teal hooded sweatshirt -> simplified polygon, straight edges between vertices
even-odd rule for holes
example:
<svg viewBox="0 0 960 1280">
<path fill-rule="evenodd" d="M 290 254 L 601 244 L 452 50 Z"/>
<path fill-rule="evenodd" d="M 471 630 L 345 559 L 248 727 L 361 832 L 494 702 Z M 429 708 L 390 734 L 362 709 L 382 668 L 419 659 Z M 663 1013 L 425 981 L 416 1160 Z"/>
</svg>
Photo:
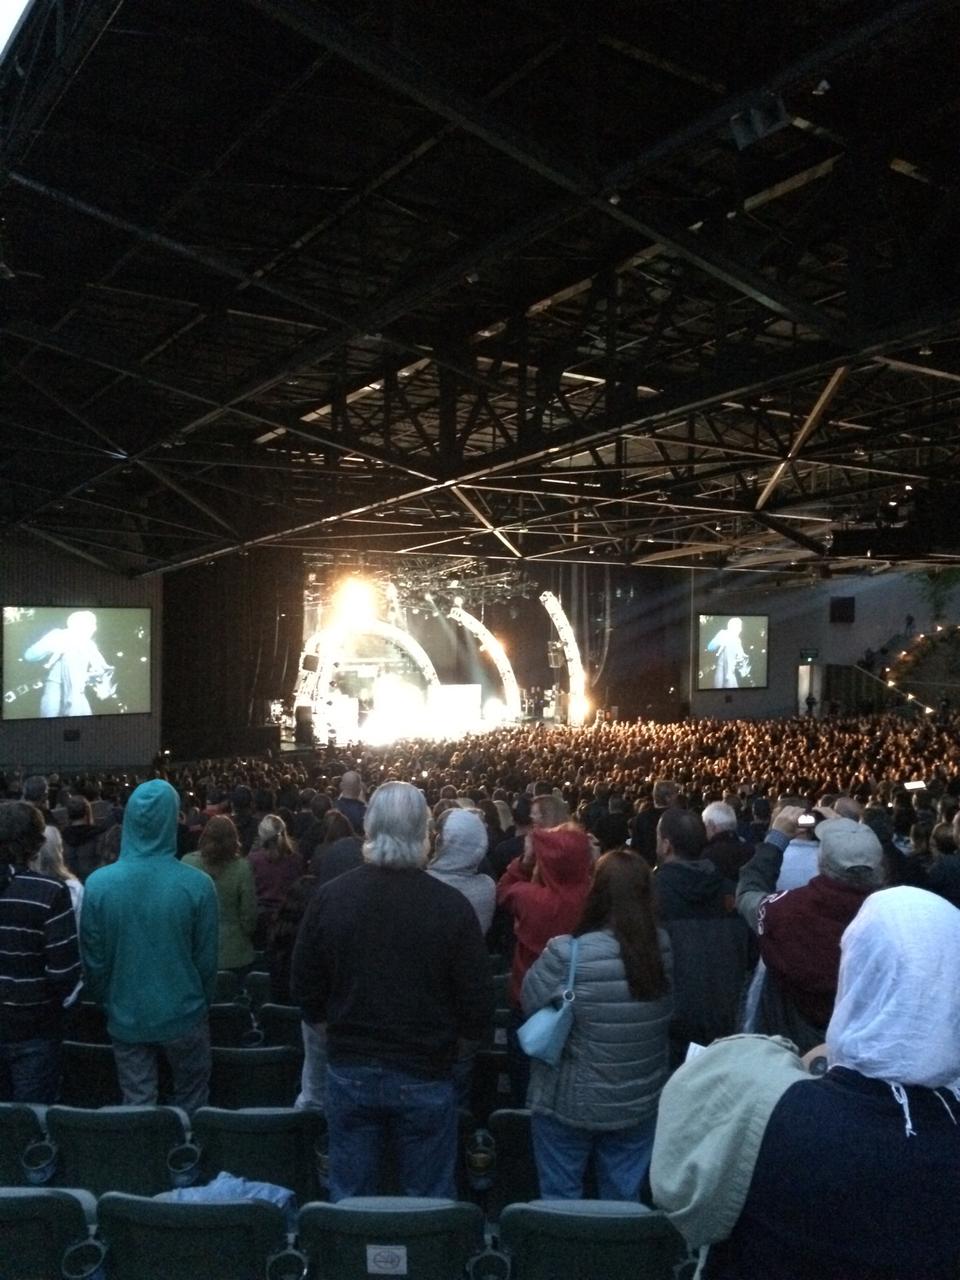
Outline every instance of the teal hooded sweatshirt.
<svg viewBox="0 0 960 1280">
<path fill-rule="evenodd" d="M 86 881 L 81 922 L 81 951 L 88 997 L 105 1007 L 110 1037 L 129 1044 L 163 1043 L 186 1035 L 205 1015 L 214 997 L 218 959 L 218 901 L 213 881 L 205 873 L 180 863 L 175 857 L 179 803 L 176 791 L 164 780 L 152 780 L 134 789 L 124 814 L 119 861 L 94 871 Z"/>
</svg>

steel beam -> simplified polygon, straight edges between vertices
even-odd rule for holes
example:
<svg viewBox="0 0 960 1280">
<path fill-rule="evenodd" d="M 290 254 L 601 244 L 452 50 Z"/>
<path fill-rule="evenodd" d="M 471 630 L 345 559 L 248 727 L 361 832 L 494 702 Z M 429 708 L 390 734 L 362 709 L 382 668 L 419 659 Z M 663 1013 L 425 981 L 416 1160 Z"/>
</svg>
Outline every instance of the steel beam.
<svg viewBox="0 0 960 1280">
<path fill-rule="evenodd" d="M 761 511 L 778 486 L 788 466 L 797 459 L 804 445 L 820 423 L 827 409 L 845 380 L 849 372 L 849 366 L 841 366 L 834 370 L 793 440 L 786 457 L 775 469 L 756 501 L 755 510 Z"/>
</svg>

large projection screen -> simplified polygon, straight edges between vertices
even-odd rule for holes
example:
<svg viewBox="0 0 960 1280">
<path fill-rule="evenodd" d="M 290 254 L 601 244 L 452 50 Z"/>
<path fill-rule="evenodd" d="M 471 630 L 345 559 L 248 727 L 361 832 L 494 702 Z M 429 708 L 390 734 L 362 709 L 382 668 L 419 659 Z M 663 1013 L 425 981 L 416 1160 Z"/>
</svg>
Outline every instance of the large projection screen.
<svg viewBox="0 0 960 1280">
<path fill-rule="evenodd" d="M 698 656 L 698 690 L 765 688 L 768 683 L 768 615 L 723 614 L 705 615 L 699 617 Z"/>
<path fill-rule="evenodd" d="M 3 606 L 2 711 L 3 720 L 41 719 L 149 713 L 151 709 L 151 610 L 147 608 L 110 608 Z"/>
</svg>

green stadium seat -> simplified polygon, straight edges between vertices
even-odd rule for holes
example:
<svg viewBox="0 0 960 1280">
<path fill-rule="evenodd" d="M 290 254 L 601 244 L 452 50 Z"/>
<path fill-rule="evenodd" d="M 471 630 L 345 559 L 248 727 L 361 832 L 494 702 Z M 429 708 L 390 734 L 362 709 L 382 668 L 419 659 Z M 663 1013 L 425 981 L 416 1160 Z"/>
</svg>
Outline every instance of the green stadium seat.
<svg viewBox="0 0 960 1280">
<path fill-rule="evenodd" d="M 288 1006 L 265 1002 L 257 1010 L 257 1022 L 264 1035 L 264 1043 L 269 1046 L 288 1045 L 303 1053 L 303 1048 L 301 1010 L 296 1006 Z"/>
<path fill-rule="evenodd" d="M 21 1103 L 0 1103 L 0 1187 L 17 1187 L 29 1184 L 21 1162 L 24 1151 L 30 1144 L 42 1141 L 46 1136 L 40 1117 L 46 1108 L 37 1108 Z"/>
<path fill-rule="evenodd" d="M 193 1115 L 193 1135 L 202 1152 L 201 1181 L 206 1183 L 222 1171 L 252 1180 L 273 1183 L 294 1190 L 301 1205 L 324 1194 L 318 1169 L 318 1145 L 325 1134 L 326 1122 L 318 1110 L 297 1110 L 289 1108 L 252 1108 L 237 1110 L 202 1108 Z"/>
<path fill-rule="evenodd" d="M 212 1053 L 212 1070 L 209 1102 L 211 1106 L 225 1108 L 276 1107 L 291 1107 L 300 1092 L 302 1054 L 288 1046 L 251 1048 L 213 1048 Z"/>
<path fill-rule="evenodd" d="M 91 1237 L 96 1221 L 96 1201 L 89 1193 L 76 1190 L 40 1188 L 4 1188 L 0 1189 L 0 1275 L 3 1280 L 46 1280 L 63 1275 L 92 1275 L 103 1252 Z M 64 1266 L 69 1258 L 71 1266 Z"/>
<path fill-rule="evenodd" d="M 511 1260 L 513 1280 L 644 1280 L 675 1280 L 688 1256 L 683 1239 L 662 1213 L 626 1201 L 535 1201 L 530 1204 L 515 1204 L 504 1208 L 499 1221 L 500 1244 Z"/>
<path fill-rule="evenodd" d="M 252 1016 L 249 1009 L 240 1004 L 229 1002 L 212 1004 L 209 1009 L 209 1018 L 211 1045 L 217 1047 L 241 1047 L 247 1043 L 255 1032 Z"/>
<path fill-rule="evenodd" d="M 506 1048 L 481 1049 L 475 1055 L 471 1082 L 470 1109 L 479 1122 L 484 1123 L 492 1112 L 510 1103 L 510 1083 Z"/>
<path fill-rule="evenodd" d="M 493 1185 L 486 1205 L 489 1218 L 496 1220 L 505 1206 L 515 1203 L 536 1200 L 539 1196 L 539 1184 L 532 1142 L 530 1111 L 522 1109 L 501 1109 L 493 1112 L 488 1118 L 488 1128 L 495 1142 L 496 1162 Z"/>
<path fill-rule="evenodd" d="M 278 1206 L 262 1201 L 228 1201 L 220 1203 L 174 1203 L 110 1192 L 99 1200 L 98 1213 L 101 1236 L 106 1245 L 109 1280 L 262 1280 L 276 1274 L 267 1268 L 268 1258 L 286 1248 L 285 1214 Z"/>
<path fill-rule="evenodd" d="M 371 1274 L 406 1275 L 417 1280 L 460 1280 L 468 1262 L 483 1246 L 483 1213 L 477 1205 L 447 1200 L 388 1197 L 365 1197 L 341 1200 L 338 1204 L 310 1204 L 301 1210 L 299 1221 L 299 1244 L 311 1262 L 312 1274 L 322 1277 L 365 1277 Z"/>
<path fill-rule="evenodd" d="M 237 974 L 231 970 L 222 970 L 217 973 L 214 999 L 216 1003 L 226 1003 L 235 1001 L 241 994 L 244 988 Z"/>
<path fill-rule="evenodd" d="M 262 1004 L 270 1001 L 272 997 L 270 973 L 254 970 L 247 974 L 244 980 L 244 991 L 249 999 L 251 1009 L 256 1012 Z"/>
<path fill-rule="evenodd" d="M 492 981 L 494 989 L 495 1003 L 496 1009 L 509 1010 L 508 992 L 510 977 L 510 972 L 494 974 Z"/>
<path fill-rule="evenodd" d="M 112 1047 L 108 1045 L 64 1041 L 62 1048 L 62 1075 L 59 1101 L 66 1106 L 93 1108 L 120 1105 L 122 1099 Z"/>
<path fill-rule="evenodd" d="M 186 1117 L 178 1109 L 166 1107 L 111 1107 L 95 1110 L 55 1106 L 48 1109 L 46 1120 L 49 1137 L 59 1150 L 54 1183 L 69 1187 L 81 1187 L 98 1196 L 112 1190 L 137 1195 L 153 1195 L 171 1188 L 173 1184 L 167 1158 L 187 1141 Z"/>
</svg>

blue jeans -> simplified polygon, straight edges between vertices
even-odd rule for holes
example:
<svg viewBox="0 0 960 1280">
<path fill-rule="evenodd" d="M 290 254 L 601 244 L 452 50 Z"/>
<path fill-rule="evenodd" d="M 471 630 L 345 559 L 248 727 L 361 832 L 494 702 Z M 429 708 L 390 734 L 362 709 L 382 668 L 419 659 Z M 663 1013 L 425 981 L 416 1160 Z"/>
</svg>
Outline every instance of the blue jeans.
<svg viewBox="0 0 960 1280">
<path fill-rule="evenodd" d="M 378 1194 L 381 1160 L 387 1140 L 392 1142 L 404 1194 L 411 1196 L 456 1198 L 455 1171 L 457 1148 L 457 1107 L 453 1080 L 424 1079 L 383 1064 L 339 1064 L 327 1066 L 326 1105 L 329 1145 L 330 1201 L 335 1202 L 346 1197 Z"/>
<path fill-rule="evenodd" d="M 584 1195 L 584 1176 L 589 1158 L 593 1154 L 599 1199 L 638 1201 L 641 1184 L 650 1164 L 655 1128 L 655 1116 L 637 1125 L 620 1130 L 591 1130 L 566 1124 L 550 1116 L 534 1113 L 531 1118 L 532 1138 L 542 1199 L 581 1199 Z"/>
<path fill-rule="evenodd" d="M 59 1089 L 61 1044 L 59 1040 L 34 1039 L 24 1041 L 0 1042 L 0 1101 L 46 1104 L 54 1104 Z"/>
</svg>

